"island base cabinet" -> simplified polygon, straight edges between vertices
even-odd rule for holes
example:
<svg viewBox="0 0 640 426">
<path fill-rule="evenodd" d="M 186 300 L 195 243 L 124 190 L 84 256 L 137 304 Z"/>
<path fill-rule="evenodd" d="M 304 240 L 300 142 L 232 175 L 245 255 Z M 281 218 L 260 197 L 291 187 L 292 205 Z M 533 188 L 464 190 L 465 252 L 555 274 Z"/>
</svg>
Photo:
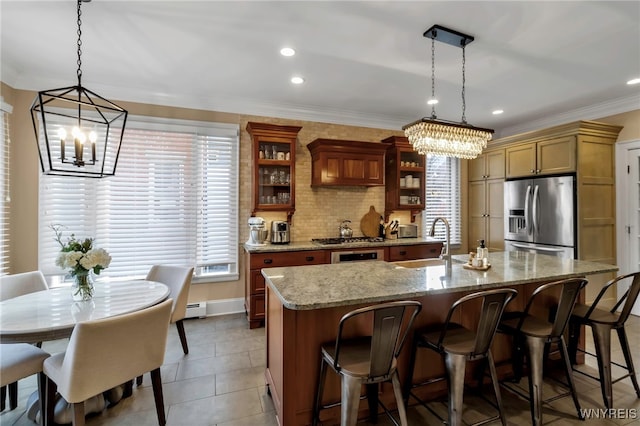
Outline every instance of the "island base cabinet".
<svg viewBox="0 0 640 426">
<path fill-rule="evenodd" d="M 323 343 L 335 341 L 340 318 L 345 314 L 364 305 L 358 305 L 312 310 L 293 310 L 285 308 L 276 294 L 267 285 L 266 292 L 266 334 L 267 338 L 265 379 L 276 410 L 279 426 L 311 425 L 319 369 L 321 360 L 320 348 Z M 413 325 L 417 328 L 443 323 L 449 308 L 457 299 L 468 293 L 457 292 L 436 294 L 413 299 L 422 302 L 423 308 Z M 444 378 L 445 369 L 442 359 L 436 352 L 420 348 L 414 372 L 414 383 L 436 378 Z M 496 334 L 492 349 L 500 380 L 512 376 L 511 361 L 511 339 L 504 335 Z M 329 368 L 322 402 L 326 404 L 340 401 L 340 377 Z M 420 397 L 428 401 L 447 395 L 447 380 L 442 380 L 434 384 L 417 388 L 414 392 Z M 457 313 L 452 319 L 468 327 L 476 327 L 480 307 L 479 303 Z M 541 283 L 518 286 L 519 295 L 507 307 L 508 311 L 523 310 L 528 297 Z M 398 369 L 402 385 L 409 379 L 406 375 L 413 339 L 411 331 L 398 360 Z M 379 389 L 379 399 L 391 410 L 397 408 L 391 383 L 384 383 Z M 363 321 L 343 331 L 346 338 L 370 333 L 370 321 Z M 340 406 L 321 411 L 321 421 L 325 424 L 340 424 Z M 478 363 L 469 363 L 466 370 L 466 379 L 469 384 L 476 384 L 475 368 Z M 369 415 L 367 402 L 361 401 L 358 419 L 364 419 Z M 584 349 L 584 336 L 579 346 Z M 551 358 L 559 358 L 552 350 Z M 554 299 L 546 302 L 554 305 Z M 381 409 L 379 415 L 385 416 Z M 486 385 L 490 383 L 486 376 Z"/>
</svg>

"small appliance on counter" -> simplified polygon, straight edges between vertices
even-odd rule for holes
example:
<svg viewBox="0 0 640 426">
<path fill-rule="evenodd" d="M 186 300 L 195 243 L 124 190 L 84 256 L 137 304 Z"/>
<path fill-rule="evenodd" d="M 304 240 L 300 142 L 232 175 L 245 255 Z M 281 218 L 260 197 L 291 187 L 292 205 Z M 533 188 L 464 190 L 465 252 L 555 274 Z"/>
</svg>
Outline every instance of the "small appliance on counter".
<svg viewBox="0 0 640 426">
<path fill-rule="evenodd" d="M 246 244 L 250 246 L 262 246 L 266 244 L 267 239 L 268 235 L 268 231 L 266 228 L 266 223 L 263 218 L 259 217 L 249 217 L 248 222 L 250 229 L 249 239 L 247 240 Z"/>
<path fill-rule="evenodd" d="M 398 238 L 417 238 L 418 236 L 418 226 L 414 224 L 402 224 L 398 226 Z"/>
<path fill-rule="evenodd" d="M 272 221 L 271 226 L 271 240 L 270 240 L 272 244 L 288 244 L 290 241 L 290 230 L 289 223 L 285 221 Z"/>
</svg>

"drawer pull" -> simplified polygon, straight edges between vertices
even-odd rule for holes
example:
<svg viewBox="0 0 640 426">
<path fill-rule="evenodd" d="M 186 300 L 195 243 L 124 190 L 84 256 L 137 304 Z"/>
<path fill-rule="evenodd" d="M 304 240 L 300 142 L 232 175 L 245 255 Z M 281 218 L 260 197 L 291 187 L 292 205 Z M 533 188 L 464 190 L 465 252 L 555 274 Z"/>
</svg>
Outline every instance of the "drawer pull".
<svg viewBox="0 0 640 426">
<path fill-rule="evenodd" d="M 314 260 L 314 256 L 308 256 L 305 258 L 307 262 L 308 260 L 309 262 Z"/>
<path fill-rule="evenodd" d="M 407 252 L 403 250 L 398 253 L 403 256 L 407 254 Z"/>
<path fill-rule="evenodd" d="M 270 264 L 274 262 L 273 261 L 272 259 L 264 259 L 264 261 L 262 261 L 266 264 Z"/>
</svg>

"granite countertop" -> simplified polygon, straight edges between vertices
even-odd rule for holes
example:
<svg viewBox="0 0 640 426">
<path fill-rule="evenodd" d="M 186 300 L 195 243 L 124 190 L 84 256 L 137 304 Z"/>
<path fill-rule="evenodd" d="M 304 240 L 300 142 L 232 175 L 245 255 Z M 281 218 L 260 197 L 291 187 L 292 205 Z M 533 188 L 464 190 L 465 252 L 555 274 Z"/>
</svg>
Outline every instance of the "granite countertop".
<svg viewBox="0 0 640 426">
<path fill-rule="evenodd" d="M 455 255 L 450 276 L 445 276 L 445 265 L 414 268 L 403 268 L 391 262 L 375 261 L 289 267 L 266 268 L 261 271 L 270 289 L 277 295 L 286 308 L 294 310 L 306 310 L 380 302 L 425 296 L 431 294 L 478 290 L 511 285 L 515 286 L 534 282 L 583 276 L 600 273 L 618 271 L 618 266 L 592 262 L 558 258 L 552 256 L 513 251 L 505 252 L 491 252 L 489 258 L 491 268 L 486 271 L 469 270 L 462 267 L 469 255 Z"/>
<path fill-rule="evenodd" d="M 286 252 L 291 251 L 318 250 L 356 248 L 367 247 L 367 248 L 391 246 L 414 245 L 428 243 L 442 243 L 444 240 L 428 237 L 418 237 L 416 238 L 386 239 L 379 242 L 352 242 L 340 244 L 322 244 L 310 241 L 299 241 L 286 244 L 274 244 L 268 243 L 262 246 L 243 245 L 246 252 L 253 253 Z"/>
</svg>

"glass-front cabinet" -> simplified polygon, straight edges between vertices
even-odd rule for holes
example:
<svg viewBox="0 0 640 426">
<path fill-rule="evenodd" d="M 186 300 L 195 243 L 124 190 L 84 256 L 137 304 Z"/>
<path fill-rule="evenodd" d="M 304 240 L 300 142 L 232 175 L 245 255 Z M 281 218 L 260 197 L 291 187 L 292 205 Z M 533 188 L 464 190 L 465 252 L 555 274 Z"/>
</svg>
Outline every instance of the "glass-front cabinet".
<svg viewBox="0 0 640 426">
<path fill-rule="evenodd" d="M 385 208 L 385 216 L 390 215 L 393 211 L 404 210 L 412 211 L 411 220 L 414 221 L 417 214 L 425 208 L 425 165 L 426 157 L 415 151 L 406 137 L 393 136 L 381 141 L 388 145 L 385 160 L 385 183 L 386 187 Z"/>
<path fill-rule="evenodd" d="M 295 211 L 295 151 L 297 135 L 302 127 L 290 126 L 283 126 L 264 123 L 248 122 L 247 129 L 252 139 L 252 163 L 253 167 L 252 186 L 252 199 L 253 209 L 252 214 L 263 211 L 286 211 L 288 220 Z"/>
</svg>

